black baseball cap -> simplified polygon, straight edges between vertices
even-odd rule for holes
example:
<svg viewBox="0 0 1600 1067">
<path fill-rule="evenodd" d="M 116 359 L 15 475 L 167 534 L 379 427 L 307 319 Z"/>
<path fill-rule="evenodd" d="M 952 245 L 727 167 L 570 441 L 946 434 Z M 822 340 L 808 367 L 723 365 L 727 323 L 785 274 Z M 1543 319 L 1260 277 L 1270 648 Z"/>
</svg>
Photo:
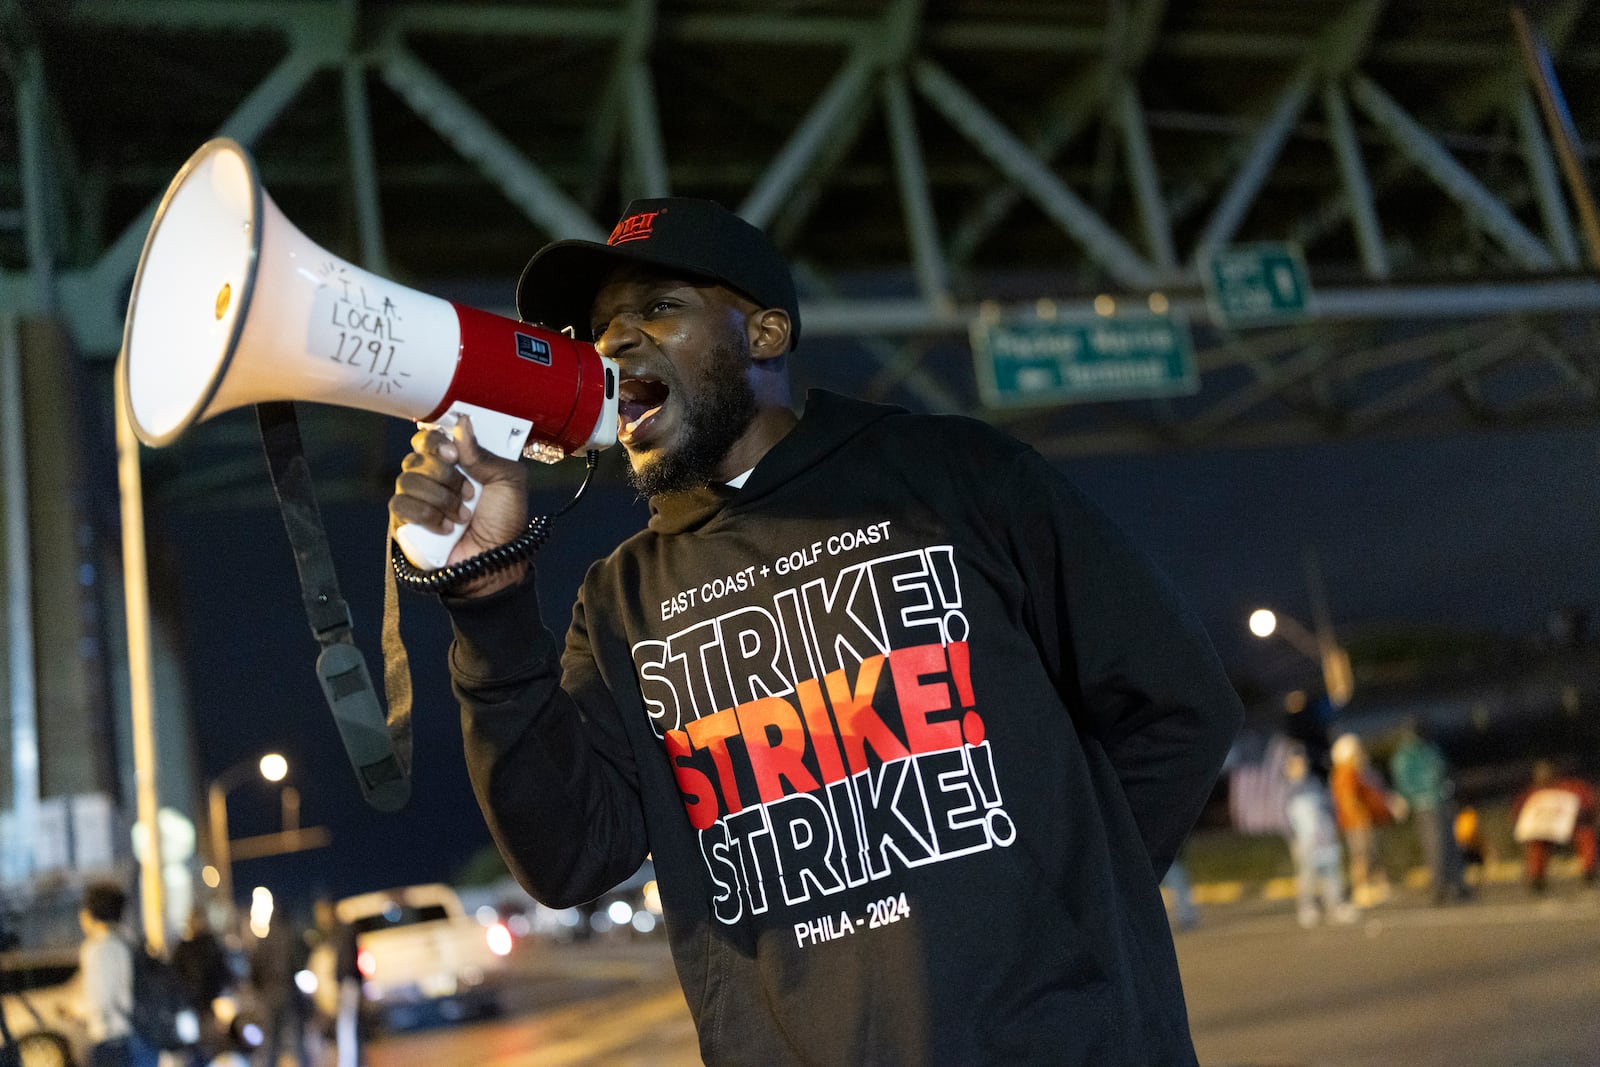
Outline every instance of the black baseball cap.
<svg viewBox="0 0 1600 1067">
<path fill-rule="evenodd" d="M 629 204 L 605 243 L 579 240 L 556 241 L 539 250 L 524 268 L 516 289 L 516 307 L 521 320 L 554 328 L 574 327 L 580 338 L 588 338 L 590 310 L 604 276 L 622 263 L 639 263 L 676 270 L 721 284 L 766 308 L 782 309 L 790 316 L 790 348 L 797 344 L 800 328 L 797 298 L 788 266 L 765 232 L 712 200 L 685 198 L 637 199 Z"/>
</svg>

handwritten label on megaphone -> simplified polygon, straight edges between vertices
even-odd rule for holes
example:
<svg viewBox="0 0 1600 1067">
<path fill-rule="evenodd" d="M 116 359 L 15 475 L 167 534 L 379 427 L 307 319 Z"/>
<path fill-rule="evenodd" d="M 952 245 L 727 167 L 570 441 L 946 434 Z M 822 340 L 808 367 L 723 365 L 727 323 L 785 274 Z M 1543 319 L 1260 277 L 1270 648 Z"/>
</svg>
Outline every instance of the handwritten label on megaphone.
<svg viewBox="0 0 1600 1067">
<path fill-rule="evenodd" d="M 456 372 L 460 338 L 456 310 L 446 301 L 402 286 L 330 258 L 320 263 L 315 272 L 319 282 L 307 320 L 306 352 L 324 364 L 324 373 L 344 378 L 343 388 L 365 395 L 364 405 L 408 418 L 430 413 L 445 395 Z"/>
</svg>

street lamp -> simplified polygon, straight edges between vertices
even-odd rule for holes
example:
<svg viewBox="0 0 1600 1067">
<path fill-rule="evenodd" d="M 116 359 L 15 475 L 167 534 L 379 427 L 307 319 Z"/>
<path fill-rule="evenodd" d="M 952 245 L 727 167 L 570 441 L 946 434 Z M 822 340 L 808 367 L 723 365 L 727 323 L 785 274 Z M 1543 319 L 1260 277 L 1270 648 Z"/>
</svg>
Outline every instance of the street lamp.
<svg viewBox="0 0 1600 1067">
<path fill-rule="evenodd" d="M 280 782 L 287 776 L 288 762 L 281 754 L 273 752 L 262 756 L 257 762 L 245 760 L 230 767 L 217 776 L 208 786 L 209 827 L 211 842 L 211 861 L 216 873 L 215 887 L 230 912 L 233 906 L 229 832 L 227 822 L 226 793 L 249 778 L 251 770 L 256 770 L 267 782 Z"/>
<path fill-rule="evenodd" d="M 1254 636 L 1264 639 L 1278 633 L 1299 651 L 1313 661 L 1320 663 L 1326 692 L 1335 710 L 1344 707 L 1354 694 L 1353 674 L 1348 653 L 1339 645 L 1330 628 L 1320 626 L 1315 634 L 1293 617 L 1263 607 L 1252 612 L 1247 623 Z"/>
</svg>

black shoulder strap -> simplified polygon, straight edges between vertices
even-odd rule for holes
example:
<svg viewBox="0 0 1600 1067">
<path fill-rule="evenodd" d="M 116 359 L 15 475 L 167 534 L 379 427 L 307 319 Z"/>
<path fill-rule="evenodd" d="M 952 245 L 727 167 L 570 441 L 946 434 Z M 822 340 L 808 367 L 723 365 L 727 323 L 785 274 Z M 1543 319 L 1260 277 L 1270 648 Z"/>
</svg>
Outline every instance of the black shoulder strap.
<svg viewBox="0 0 1600 1067">
<path fill-rule="evenodd" d="M 398 663 L 385 633 L 386 652 L 390 655 L 384 672 L 391 704 L 387 720 L 379 702 L 363 655 L 353 642 L 351 613 L 340 592 L 301 440 L 292 402 L 270 402 L 255 406 L 265 453 L 300 578 L 303 602 L 312 632 L 321 646 L 315 669 L 365 800 L 380 811 L 399 811 L 409 800 L 412 739 L 410 712 L 411 702 L 409 669 L 400 642 Z M 389 628 L 389 601 L 395 597 L 392 577 L 386 590 L 386 632 Z"/>
</svg>

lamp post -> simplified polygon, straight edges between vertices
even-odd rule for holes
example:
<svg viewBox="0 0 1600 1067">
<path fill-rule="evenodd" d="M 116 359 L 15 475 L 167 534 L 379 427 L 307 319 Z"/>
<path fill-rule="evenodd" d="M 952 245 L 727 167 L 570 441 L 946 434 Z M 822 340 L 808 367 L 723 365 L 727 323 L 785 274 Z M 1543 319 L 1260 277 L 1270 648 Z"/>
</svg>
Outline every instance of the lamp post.
<svg viewBox="0 0 1600 1067">
<path fill-rule="evenodd" d="M 1329 699 L 1336 710 L 1345 706 L 1354 694 L 1353 674 L 1348 653 L 1337 641 L 1330 627 L 1319 625 L 1315 634 L 1293 617 L 1260 607 L 1249 616 L 1249 629 L 1258 637 L 1264 639 L 1278 633 L 1299 651 L 1321 666 L 1324 686 Z"/>
<path fill-rule="evenodd" d="M 268 753 L 255 762 L 241 761 L 222 772 L 208 785 L 208 815 L 210 838 L 211 862 L 216 871 L 216 889 L 230 912 L 233 906 L 230 846 L 226 807 L 226 793 L 246 780 L 254 769 L 268 782 L 279 782 L 287 775 L 288 767 L 286 759 L 278 753 Z"/>
</svg>

